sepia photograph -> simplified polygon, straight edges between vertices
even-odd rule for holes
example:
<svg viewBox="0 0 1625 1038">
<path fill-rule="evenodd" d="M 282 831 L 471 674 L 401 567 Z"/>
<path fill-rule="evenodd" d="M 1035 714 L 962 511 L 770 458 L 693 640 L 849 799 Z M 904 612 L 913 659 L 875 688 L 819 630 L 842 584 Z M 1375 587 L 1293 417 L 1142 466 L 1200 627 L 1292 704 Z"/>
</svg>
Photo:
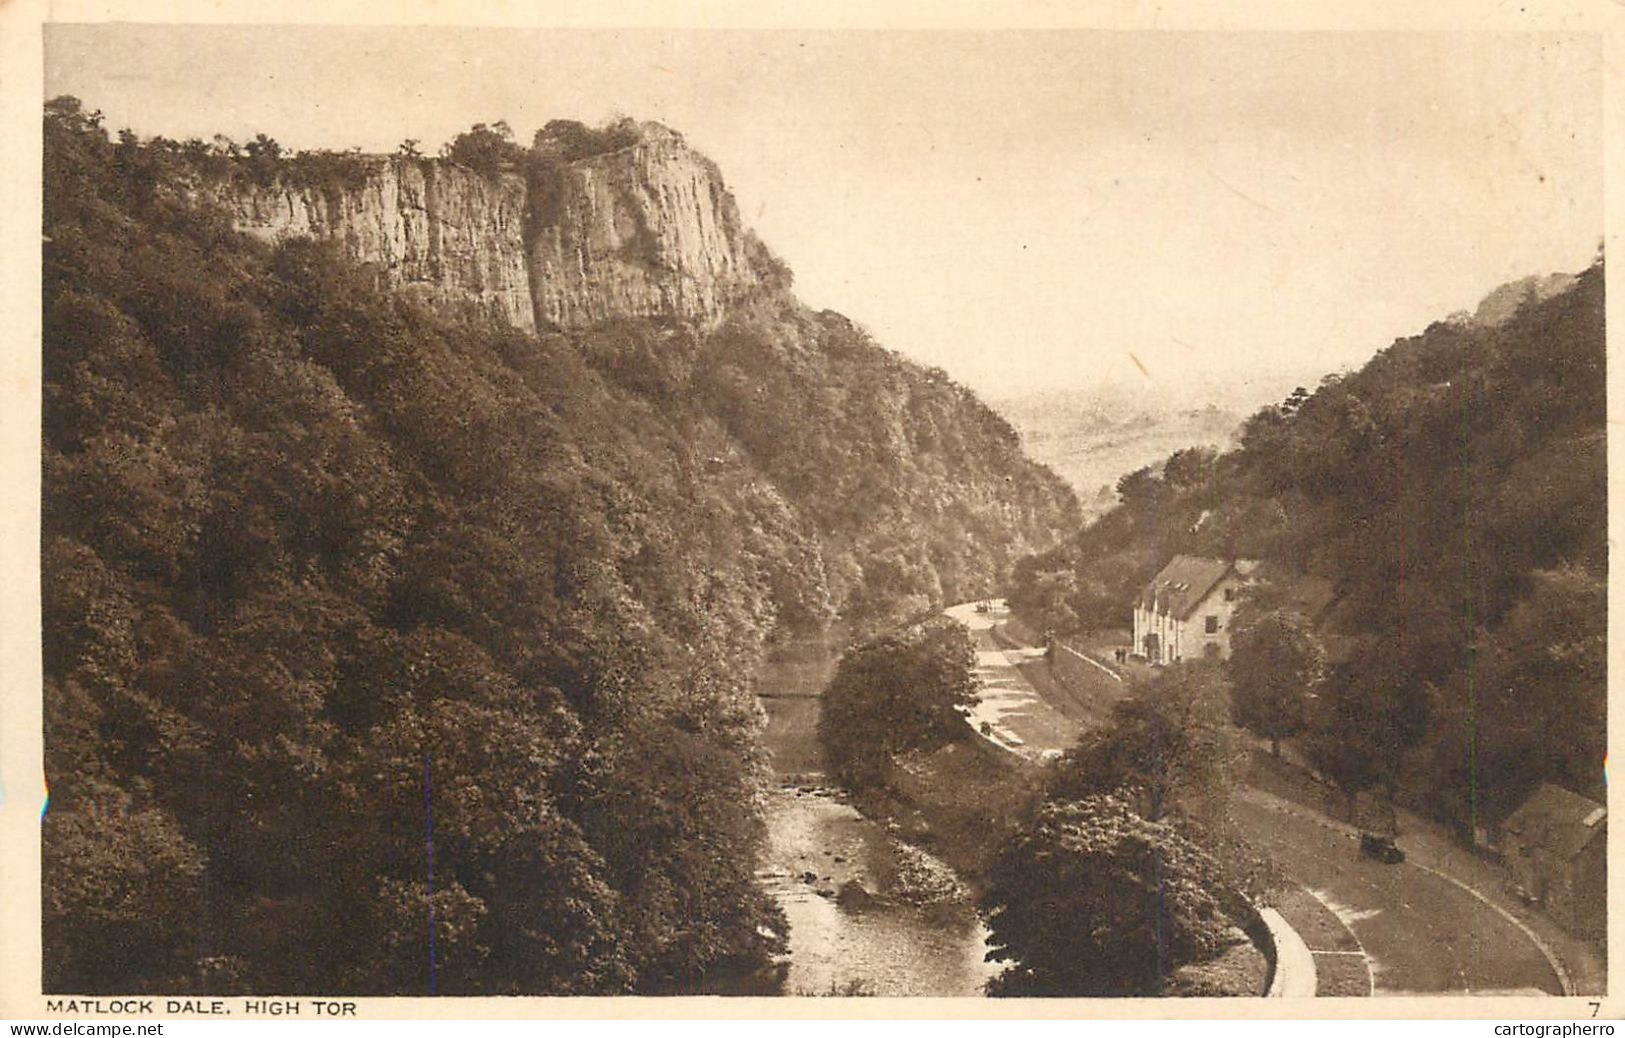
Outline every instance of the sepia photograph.
<svg viewBox="0 0 1625 1038">
<path fill-rule="evenodd" d="M 38 398 L 9 417 L 37 430 L 37 675 L 6 694 L 38 705 L 43 785 L 7 794 L 37 830 L 38 914 L 7 923 L 36 934 L 38 983 L 3 1015 L 92 1016 L 129 997 L 157 998 L 152 1014 L 268 1016 L 277 1000 L 534 996 L 1190 1001 L 1241 1016 L 1249 999 L 1365 1017 L 1381 999 L 1516 996 L 1591 1016 L 1608 992 L 1608 491 L 1605 302 L 1606 40 L 1598 31 L 591 27 L 416 23 L 44 21 L 39 102 L 37 335 L 7 341 L 38 365 Z"/>
</svg>

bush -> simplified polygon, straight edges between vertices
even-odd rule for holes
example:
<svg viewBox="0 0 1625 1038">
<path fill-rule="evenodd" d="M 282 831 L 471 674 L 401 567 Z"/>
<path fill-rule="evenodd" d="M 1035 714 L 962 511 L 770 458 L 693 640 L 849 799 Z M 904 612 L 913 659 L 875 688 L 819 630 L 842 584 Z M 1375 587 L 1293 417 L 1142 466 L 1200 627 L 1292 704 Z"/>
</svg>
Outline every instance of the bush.
<svg viewBox="0 0 1625 1038">
<path fill-rule="evenodd" d="M 992 867 L 983 906 L 988 913 L 990 960 L 1012 964 L 987 986 L 994 996 L 1149 996 L 1161 994 L 1170 975 L 1182 966 L 1215 957 L 1227 947 L 1230 924 L 1208 886 L 1219 871 L 1216 863 L 1171 826 L 1142 819 L 1122 798 L 1103 795 L 1045 804 L 1036 821 L 1002 852 Z"/>
<path fill-rule="evenodd" d="M 566 162 L 574 161 L 618 150 L 638 143 L 643 137 L 635 121 L 623 117 L 595 130 L 576 120 L 551 120 L 535 135 L 534 146 L 540 154 Z"/>
<path fill-rule="evenodd" d="M 527 157 L 524 149 L 514 142 L 512 131 L 505 121 L 498 121 L 493 124 L 477 123 L 468 131 L 458 135 L 442 149 L 442 155 L 451 161 L 486 175 L 494 175 L 499 172 L 520 167 Z"/>
</svg>

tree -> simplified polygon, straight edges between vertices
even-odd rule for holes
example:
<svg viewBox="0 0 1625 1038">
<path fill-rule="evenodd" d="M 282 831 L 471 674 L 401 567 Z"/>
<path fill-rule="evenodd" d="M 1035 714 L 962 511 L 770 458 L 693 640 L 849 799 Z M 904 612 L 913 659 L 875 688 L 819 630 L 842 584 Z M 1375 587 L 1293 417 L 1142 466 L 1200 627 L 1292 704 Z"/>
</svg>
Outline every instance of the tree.
<svg viewBox="0 0 1625 1038">
<path fill-rule="evenodd" d="M 186 838 L 173 818 L 159 808 L 137 806 L 126 792 L 103 782 L 91 782 L 74 800 L 60 806 L 53 802 L 42 823 L 42 883 L 43 971 L 46 990 L 85 992 L 130 991 L 160 980 L 167 990 L 181 990 L 191 979 L 198 936 L 196 904 L 204 862 L 197 848 Z"/>
<path fill-rule="evenodd" d="M 1133 513 L 1152 513 L 1169 499 L 1168 487 L 1148 465 L 1135 470 L 1120 477 L 1116 485 L 1117 492 L 1124 508 Z"/>
<path fill-rule="evenodd" d="M 488 175 L 494 175 L 504 169 L 524 162 L 525 150 L 514 142 L 512 130 L 506 122 L 500 120 L 492 124 L 477 123 L 470 130 L 458 135 L 443 148 L 442 154 L 451 161 Z"/>
<path fill-rule="evenodd" d="M 976 703 L 978 685 L 974 672 L 975 652 L 962 625 L 941 616 L 851 649 L 842 658 L 824 696 L 818 731 L 835 773 L 856 788 L 882 780 L 894 755 L 914 749 L 931 749 L 965 736 L 969 730 L 960 711 Z"/>
<path fill-rule="evenodd" d="M 576 120 L 560 119 L 551 120 L 534 136 L 535 147 L 568 162 L 619 149 L 638 142 L 641 135 L 634 120 L 621 116 L 598 129 L 591 128 Z"/>
<path fill-rule="evenodd" d="M 1171 826 L 1141 818 L 1121 797 L 1102 795 L 1045 804 L 1033 825 L 1018 835 L 993 863 L 983 904 L 990 932 L 988 960 L 1012 964 L 987 986 L 995 996 L 1144 996 L 1160 994 L 1168 977 L 1179 967 L 1214 956 L 1225 948 L 1230 924 L 1208 886 L 1220 871 L 1214 861 Z"/>
<path fill-rule="evenodd" d="M 283 150 L 279 142 L 263 133 L 258 133 L 255 138 L 244 146 L 244 152 L 250 160 L 264 160 L 273 164 L 281 157 Z"/>
<path fill-rule="evenodd" d="M 1324 679 L 1325 653 L 1302 615 L 1280 608 L 1255 616 L 1248 616 L 1244 605 L 1232 632 L 1232 655 L 1225 668 L 1231 688 L 1232 719 L 1240 726 L 1271 741 L 1271 754 L 1278 756 L 1280 740 L 1300 733 L 1307 724 L 1307 706 Z"/>
<path fill-rule="evenodd" d="M 80 99 L 71 95 L 61 95 L 44 103 L 45 121 L 63 126 L 71 133 L 100 133 L 103 122 L 103 114 L 99 109 L 87 113 Z"/>
<path fill-rule="evenodd" d="M 1480 676 L 1481 684 L 1493 694 L 1490 713 L 1480 720 L 1499 728 L 1530 728 L 1543 773 L 1592 797 L 1605 796 L 1602 762 L 1606 750 L 1607 674 L 1607 580 L 1573 566 L 1535 572 L 1530 596 L 1511 611 L 1495 635 L 1492 657 Z"/>
<path fill-rule="evenodd" d="M 1476 666 L 1431 689 L 1434 715 L 1423 747 L 1426 773 L 1450 818 L 1464 833 L 1505 816 L 1541 781 L 1552 781 L 1598 800 L 1607 798 L 1602 765 L 1606 747 L 1606 581 L 1576 568 L 1536 572 L 1530 595 L 1510 612 L 1499 629 L 1479 632 Z"/>
<path fill-rule="evenodd" d="M 1076 571 L 1070 568 L 1054 570 L 1042 570 L 1031 573 L 1028 580 L 1023 582 L 1019 595 L 1022 615 L 1037 621 L 1041 629 L 1069 632 L 1079 629 L 1081 621 L 1071 605 L 1078 592 Z"/>
<path fill-rule="evenodd" d="M 1284 415 L 1291 416 L 1297 413 L 1310 398 L 1311 394 L 1305 387 L 1300 386 L 1295 388 L 1281 406 L 1281 411 Z"/>
<path fill-rule="evenodd" d="M 1193 447 L 1174 451 L 1164 463 L 1163 478 L 1168 485 L 1182 491 L 1200 487 L 1213 477 L 1217 467 L 1218 452 L 1210 447 Z"/>
<path fill-rule="evenodd" d="M 1428 704 L 1425 680 L 1418 674 L 1418 660 L 1395 641 L 1370 640 L 1349 661 L 1329 670 L 1311 715 L 1303 745 L 1312 764 L 1330 778 L 1348 797 L 1379 787 L 1391 794 L 1411 751 L 1426 732 Z"/>
<path fill-rule="evenodd" d="M 1233 779 L 1234 746 L 1224 707 L 1224 692 L 1216 665 L 1204 660 L 1174 664 L 1134 689 L 1133 694 L 1113 705 L 1111 725 L 1087 732 L 1056 766 L 1049 796 L 1065 800 L 1100 794 L 1117 794 L 1133 798 L 1147 818 L 1158 821 L 1175 809 L 1210 817 L 1227 800 Z"/>
</svg>

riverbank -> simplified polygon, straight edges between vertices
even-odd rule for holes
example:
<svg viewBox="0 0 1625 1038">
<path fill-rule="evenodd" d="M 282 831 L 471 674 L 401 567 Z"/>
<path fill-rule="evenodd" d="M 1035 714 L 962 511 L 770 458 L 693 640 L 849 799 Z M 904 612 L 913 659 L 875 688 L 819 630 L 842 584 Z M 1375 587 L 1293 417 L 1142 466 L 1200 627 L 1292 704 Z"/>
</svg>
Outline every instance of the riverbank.
<svg viewBox="0 0 1625 1038">
<path fill-rule="evenodd" d="M 882 782 L 850 794 L 830 786 L 816 732 L 823 689 L 833 674 L 838 651 L 828 645 L 784 652 L 771 661 L 758 688 L 768 719 L 764 737 L 779 785 L 765 798 L 769 840 L 758 877 L 784 910 L 791 927 L 784 993 L 796 995 L 978 995 L 1003 965 L 985 963 L 986 932 L 974 908 L 994 856 L 1031 817 L 1043 797 L 1047 763 L 1069 744 L 1079 727 L 1022 723 L 1022 732 L 1051 732 L 1014 748 L 984 736 L 967 723 L 963 738 L 929 751 L 912 751 L 893 758 Z M 1184 968 L 1170 978 L 1168 994 L 1191 996 L 1262 996 L 1269 982 L 1271 963 L 1259 946 L 1238 928 L 1229 949 L 1209 962 Z M 979 655 L 1004 652 L 986 623 L 973 632 Z M 1090 696 L 1093 724 L 1103 723 L 1110 704 L 1103 696 Z M 1027 707 L 1004 715 L 1026 717 Z M 1012 681 L 1008 662 L 1000 679 Z"/>
<path fill-rule="evenodd" d="M 869 817 L 880 820 L 903 839 L 945 859 L 978 895 L 984 875 L 998 849 L 1030 819 L 1043 793 L 1043 768 L 992 746 L 978 746 L 969 735 L 966 739 L 929 752 L 914 752 L 897 757 L 884 786 L 855 792 L 854 801 Z"/>
<path fill-rule="evenodd" d="M 948 867 L 898 841 L 830 790 L 780 789 L 770 794 L 766 811 L 770 837 L 757 877 L 782 908 L 790 925 L 790 948 L 783 993 L 789 995 L 978 996 L 994 971 L 985 961 L 984 931 L 964 888 Z"/>
<path fill-rule="evenodd" d="M 1111 706 L 1127 692 L 1114 680 L 1109 689 L 1090 687 L 1063 698 L 1074 712 L 1064 717 L 1048 697 L 1029 681 L 1041 666 L 1041 680 L 1055 681 L 1042 654 L 1001 637 L 1004 612 L 997 603 L 983 611 L 968 603 L 947 612 L 969 629 L 977 655 L 977 676 L 1002 699 L 997 711 L 971 712 L 963 738 L 931 751 L 916 751 L 896 756 L 883 782 L 854 794 L 853 801 L 869 817 L 882 820 L 899 835 L 943 858 L 979 893 L 996 854 L 1033 816 L 1043 798 L 1049 764 L 1072 744 L 1080 731 L 1108 723 Z M 1169 996 L 1263 996 L 1273 968 L 1265 946 L 1237 926 L 1229 947 L 1213 960 L 1181 969 L 1169 979 Z M 992 717 L 991 734 L 979 730 L 978 720 Z"/>
<path fill-rule="evenodd" d="M 775 784 L 765 793 L 764 812 L 768 835 L 756 877 L 784 911 L 791 928 L 780 993 L 795 996 L 979 996 L 997 967 L 986 962 L 986 932 L 974 908 L 974 892 L 949 863 L 904 839 L 902 828 L 872 809 L 860 811 L 851 796 L 829 784 L 816 731 L 822 694 L 840 653 L 834 640 L 783 648 L 768 662 L 758 683 L 759 700 L 768 718 L 762 741 L 769 754 Z"/>
<path fill-rule="evenodd" d="M 986 751 L 969 742 L 952 744 L 929 754 L 908 754 L 898 760 L 884 789 L 868 790 L 852 798 L 867 817 L 884 820 L 890 830 L 944 859 L 979 896 L 989 866 L 1003 845 L 1031 818 L 1042 798 L 1045 778 L 1044 767 L 1002 750 Z M 1265 995 L 1273 966 L 1262 946 L 1238 926 L 1233 932 L 1230 948 L 1210 961 L 1181 968 L 1169 980 L 1168 995 L 1183 997 L 1252 997 Z"/>
</svg>

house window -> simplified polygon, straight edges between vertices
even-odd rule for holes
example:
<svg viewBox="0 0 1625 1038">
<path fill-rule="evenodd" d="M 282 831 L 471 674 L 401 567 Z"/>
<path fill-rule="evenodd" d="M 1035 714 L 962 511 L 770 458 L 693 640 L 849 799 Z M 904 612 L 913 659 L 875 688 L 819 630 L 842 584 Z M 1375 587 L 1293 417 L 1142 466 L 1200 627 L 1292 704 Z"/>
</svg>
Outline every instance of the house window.
<svg viewBox="0 0 1625 1038">
<path fill-rule="evenodd" d="M 1215 615 L 1209 615 L 1205 617 L 1205 633 L 1210 634 L 1214 634 L 1218 632 L 1219 628 L 1219 618 Z"/>
</svg>

